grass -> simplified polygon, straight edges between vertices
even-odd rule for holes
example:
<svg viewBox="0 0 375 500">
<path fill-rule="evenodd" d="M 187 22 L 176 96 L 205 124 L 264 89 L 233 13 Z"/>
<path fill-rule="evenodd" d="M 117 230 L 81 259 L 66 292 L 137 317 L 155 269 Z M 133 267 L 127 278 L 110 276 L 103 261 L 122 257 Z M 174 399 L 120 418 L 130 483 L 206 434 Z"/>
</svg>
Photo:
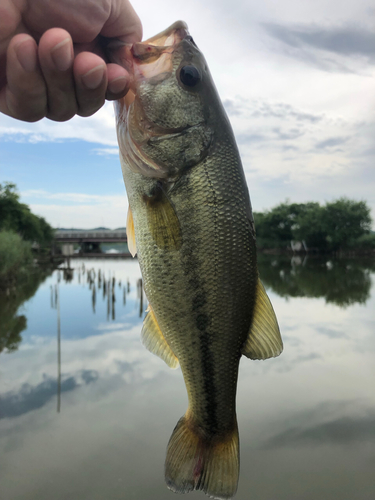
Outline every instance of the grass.
<svg viewBox="0 0 375 500">
<path fill-rule="evenodd" d="M 31 245 L 29 242 L 25 242 L 19 235 L 12 231 L 0 231 L 0 289 L 7 287 L 9 283 L 15 281 L 17 276 L 18 276 L 24 267 L 30 265 L 33 259 Z"/>
</svg>

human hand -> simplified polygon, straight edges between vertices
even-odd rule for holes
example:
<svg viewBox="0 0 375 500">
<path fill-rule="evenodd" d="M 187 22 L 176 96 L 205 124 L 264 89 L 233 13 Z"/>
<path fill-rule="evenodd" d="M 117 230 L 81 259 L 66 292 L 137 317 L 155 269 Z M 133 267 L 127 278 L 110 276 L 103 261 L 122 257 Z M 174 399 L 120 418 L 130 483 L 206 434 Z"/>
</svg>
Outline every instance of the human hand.
<svg viewBox="0 0 375 500">
<path fill-rule="evenodd" d="M 140 20 L 128 0 L 25 0 L 21 2 L 17 0 L 0 0 L 0 111 L 12 117 L 25 121 L 33 122 L 45 117 L 58 121 L 68 120 L 76 114 L 83 116 L 89 116 L 96 112 L 104 103 L 106 99 L 113 100 L 124 96 L 128 89 L 129 75 L 124 68 L 116 64 L 107 64 L 104 52 L 100 44 L 101 36 L 119 38 L 126 42 L 140 41 L 142 37 L 142 28 Z"/>
</svg>

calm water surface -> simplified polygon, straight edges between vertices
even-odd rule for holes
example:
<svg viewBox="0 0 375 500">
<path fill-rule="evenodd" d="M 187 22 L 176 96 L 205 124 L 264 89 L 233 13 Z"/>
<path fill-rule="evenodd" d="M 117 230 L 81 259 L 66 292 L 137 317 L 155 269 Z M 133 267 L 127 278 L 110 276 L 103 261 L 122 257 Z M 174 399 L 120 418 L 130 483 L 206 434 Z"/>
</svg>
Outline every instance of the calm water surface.
<svg viewBox="0 0 375 500">
<path fill-rule="evenodd" d="M 136 260 L 72 260 L 73 273 L 54 271 L 39 284 L 37 279 L 17 296 L 0 302 L 0 458 L 0 500 L 112 500 L 123 499 L 146 500 L 172 500 L 177 497 L 164 484 L 163 471 L 166 445 L 176 423 L 186 410 L 187 398 L 181 371 L 170 369 L 140 344 L 140 333 L 146 302 L 139 289 L 140 272 Z M 236 500 L 375 500 L 375 261 L 261 257 L 260 272 L 277 314 L 284 342 L 284 353 L 278 358 L 262 362 L 241 358 L 237 405 L 241 447 L 241 476 Z M 202 492 L 193 492 L 187 498 L 206 498 Z"/>
</svg>

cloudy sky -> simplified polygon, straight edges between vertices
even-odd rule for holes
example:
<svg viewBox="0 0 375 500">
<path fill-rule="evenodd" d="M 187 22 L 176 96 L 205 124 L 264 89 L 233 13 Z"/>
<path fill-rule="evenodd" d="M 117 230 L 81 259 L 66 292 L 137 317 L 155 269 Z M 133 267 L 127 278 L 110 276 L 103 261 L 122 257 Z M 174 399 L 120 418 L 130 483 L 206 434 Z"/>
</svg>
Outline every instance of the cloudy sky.
<svg viewBox="0 0 375 500">
<path fill-rule="evenodd" d="M 187 21 L 191 33 L 207 60 L 237 137 L 254 210 L 263 211 L 287 199 L 298 202 L 313 201 L 325 202 L 343 196 L 367 201 L 375 218 L 375 10 L 372 0 L 286 0 L 282 2 L 246 0 L 192 0 L 185 2 L 178 0 L 160 0 L 154 3 L 144 0 L 134 0 L 133 4 L 142 19 L 146 39 L 179 19 Z M 126 224 L 127 201 L 119 163 L 112 104 L 108 103 L 91 118 L 75 118 L 62 124 L 44 120 L 34 124 L 22 123 L 0 114 L 0 182 L 11 181 L 16 183 L 22 195 L 22 200 L 56 227 L 120 227 Z"/>
</svg>

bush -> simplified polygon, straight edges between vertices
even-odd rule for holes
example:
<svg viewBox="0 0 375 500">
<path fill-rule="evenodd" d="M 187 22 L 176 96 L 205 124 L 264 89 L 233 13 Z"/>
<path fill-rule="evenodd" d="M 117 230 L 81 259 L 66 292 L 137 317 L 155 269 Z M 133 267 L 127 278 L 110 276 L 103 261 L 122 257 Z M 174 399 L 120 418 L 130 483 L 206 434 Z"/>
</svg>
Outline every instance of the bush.
<svg viewBox="0 0 375 500">
<path fill-rule="evenodd" d="M 350 247 L 352 248 L 366 250 L 375 250 L 375 232 L 373 232 L 369 234 L 365 234 L 356 239 L 355 239 L 350 242 Z"/>
<path fill-rule="evenodd" d="M 12 231 L 0 231 L 0 287 L 6 278 L 13 273 L 16 273 L 21 266 L 27 265 L 32 262 L 32 256 L 31 243 L 25 241 L 17 234 Z"/>
</svg>

